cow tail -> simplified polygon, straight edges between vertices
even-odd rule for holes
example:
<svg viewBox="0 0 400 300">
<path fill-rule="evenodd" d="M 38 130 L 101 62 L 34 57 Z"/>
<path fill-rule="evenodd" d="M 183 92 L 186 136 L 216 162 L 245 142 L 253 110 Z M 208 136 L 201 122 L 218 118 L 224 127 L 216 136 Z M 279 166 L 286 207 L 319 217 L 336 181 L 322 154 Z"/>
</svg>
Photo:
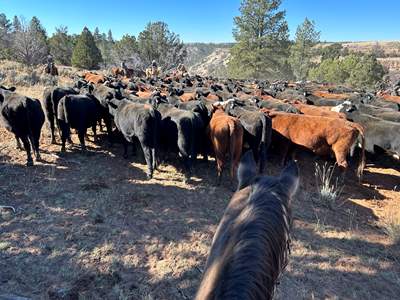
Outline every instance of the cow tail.
<svg viewBox="0 0 400 300">
<path fill-rule="evenodd" d="M 32 148 L 32 149 L 36 149 L 34 140 L 35 141 L 33 132 L 33 128 L 35 124 L 33 124 L 32 119 L 31 112 L 32 112 L 34 108 L 32 106 L 31 108 L 31 103 L 28 98 L 27 100 L 26 98 L 26 114 L 28 126 L 28 135 Z"/>
<path fill-rule="evenodd" d="M 65 97 L 63 101 L 63 114 L 64 122 L 67 124 L 69 124 L 68 118 L 67 107 L 67 97 Z"/>
<path fill-rule="evenodd" d="M 183 118 L 183 119 L 178 122 L 177 121 L 178 141 L 178 148 L 181 153 L 183 157 L 189 158 L 190 156 L 190 152 L 189 154 L 191 147 L 191 141 L 193 137 L 190 136 L 192 133 L 190 129 L 188 129 L 188 126 L 190 122 L 187 118 Z M 187 146 L 188 141 L 190 144 L 188 145 Z"/>
<path fill-rule="evenodd" d="M 262 136 L 260 146 L 259 158 L 260 160 L 260 170 L 259 168 L 260 173 L 263 173 L 265 165 L 267 158 L 267 153 L 271 140 L 271 132 L 272 126 L 271 122 L 269 118 L 263 114 L 261 117 L 262 125 Z"/>
<path fill-rule="evenodd" d="M 361 157 L 359 163 L 359 165 L 357 171 L 357 175 L 359 179 L 360 183 L 361 182 L 363 174 L 364 169 L 366 164 L 365 149 L 365 136 L 364 129 L 360 124 L 354 123 L 353 123 L 355 128 L 357 129 L 361 138 Z"/>
<path fill-rule="evenodd" d="M 229 143 L 230 149 L 231 171 L 231 175 L 233 179 L 236 174 L 234 173 L 238 170 L 237 169 L 241 154 L 243 142 L 243 129 L 240 124 L 237 123 L 233 121 L 228 123 L 229 127 Z"/>
</svg>

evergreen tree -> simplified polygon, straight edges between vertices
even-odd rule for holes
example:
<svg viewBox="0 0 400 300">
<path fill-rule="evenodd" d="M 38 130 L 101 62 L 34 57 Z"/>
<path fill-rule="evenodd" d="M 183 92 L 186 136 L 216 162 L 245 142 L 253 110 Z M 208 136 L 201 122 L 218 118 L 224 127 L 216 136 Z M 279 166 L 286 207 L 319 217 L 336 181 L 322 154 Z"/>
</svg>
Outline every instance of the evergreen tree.
<svg viewBox="0 0 400 300">
<path fill-rule="evenodd" d="M 145 65 L 150 65 L 153 59 L 165 70 L 168 70 L 183 62 L 187 54 L 184 44 L 180 40 L 178 35 L 170 31 L 167 24 L 163 22 L 156 22 L 152 23 L 150 22 L 142 32 L 138 35 L 138 44 L 139 54 L 141 59 Z"/>
<path fill-rule="evenodd" d="M 296 33 L 295 43 L 291 46 L 290 50 L 290 54 L 289 61 L 296 79 L 301 80 L 306 80 L 309 70 L 312 66 L 312 61 L 313 53 L 312 48 L 319 42 L 320 32 L 316 31 L 314 21 L 310 21 L 307 17 L 302 24 L 298 26 Z"/>
<path fill-rule="evenodd" d="M 239 78 L 278 78 L 284 76 L 287 68 L 286 60 L 288 55 L 289 39 L 288 25 L 285 19 L 285 11 L 279 11 L 281 0 L 242 0 L 240 8 L 241 15 L 234 18 L 235 26 L 233 32 L 234 37 L 237 43 L 231 48 L 231 59 L 228 65 L 228 69 L 231 76 Z"/>
<path fill-rule="evenodd" d="M 121 39 L 121 40 L 115 42 L 113 49 L 114 62 L 118 64 L 123 61 L 125 61 L 131 65 L 137 66 L 141 63 L 140 62 L 138 58 L 138 44 L 136 40 L 135 36 L 126 34 Z"/>
<path fill-rule="evenodd" d="M 114 43 L 114 40 L 111 29 L 109 29 L 107 36 L 107 41 L 110 43 Z"/>
<path fill-rule="evenodd" d="M 14 16 L 12 26 L 14 32 L 16 32 L 20 31 L 22 26 L 21 27 L 21 23 L 18 17 L 16 16 Z"/>
<path fill-rule="evenodd" d="M 74 47 L 71 61 L 73 66 L 89 69 L 99 69 L 99 64 L 102 60 L 102 57 L 100 51 L 96 45 L 93 36 L 87 27 L 84 28 L 81 34 L 78 38 L 75 47 Z"/>
<path fill-rule="evenodd" d="M 44 50 L 46 52 L 46 56 L 49 52 L 49 46 L 48 42 L 47 33 L 45 29 L 42 25 L 39 19 L 35 16 L 31 18 L 30 25 L 29 25 L 31 33 L 34 34 L 36 39 L 37 39 L 43 44 Z"/>
<path fill-rule="evenodd" d="M 68 28 L 65 26 L 61 26 L 55 29 L 57 30 L 49 40 L 50 47 L 50 51 L 54 58 L 56 62 L 60 64 L 69 66 L 71 63 L 71 59 L 74 45 L 72 37 L 68 33 Z"/>
<path fill-rule="evenodd" d="M 322 47 L 320 51 L 319 50 L 321 57 L 322 60 L 331 59 L 335 59 L 341 57 L 339 56 L 344 56 L 344 54 L 343 47 L 341 43 L 334 43 L 330 45 L 325 47 Z"/>
<path fill-rule="evenodd" d="M 12 38 L 11 34 L 12 30 L 12 26 L 10 22 L 7 18 L 5 14 L 1 13 L 0 16 L 0 59 L 9 59 L 11 56 L 11 46 Z"/>
<path fill-rule="evenodd" d="M 97 45 L 101 42 L 102 38 L 102 36 L 100 32 L 98 27 L 96 27 L 93 33 L 93 35 L 96 45 Z"/>
</svg>

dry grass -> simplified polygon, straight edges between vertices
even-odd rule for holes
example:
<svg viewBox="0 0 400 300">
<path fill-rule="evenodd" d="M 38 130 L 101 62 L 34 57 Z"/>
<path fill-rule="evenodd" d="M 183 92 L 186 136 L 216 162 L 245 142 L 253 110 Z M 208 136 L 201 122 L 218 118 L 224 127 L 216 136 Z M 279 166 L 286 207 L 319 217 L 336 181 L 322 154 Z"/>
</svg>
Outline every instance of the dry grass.
<svg viewBox="0 0 400 300">
<path fill-rule="evenodd" d="M 383 229 L 385 232 L 391 239 L 395 244 L 400 242 L 400 213 L 395 211 L 396 212 L 389 212 L 387 216 L 382 225 Z"/>
<path fill-rule="evenodd" d="M 344 186 L 343 184 L 343 180 L 340 180 L 339 177 L 335 177 L 335 165 L 331 165 L 326 162 L 321 164 L 315 163 L 315 174 L 316 184 L 318 192 L 318 202 L 324 205 L 331 209 L 336 208 L 337 202 L 339 198 L 343 191 Z"/>
<path fill-rule="evenodd" d="M 140 152 L 126 160 L 122 158 L 122 146 L 107 147 L 105 135 L 100 133 L 100 141 L 94 143 L 89 129 L 88 154 L 84 156 L 74 144 L 65 155 L 60 153 L 60 145 L 50 145 L 49 132 L 44 127 L 41 143 L 43 161 L 30 168 L 25 167 L 25 153 L 15 149 L 15 142 L 12 135 L 0 127 L 0 204 L 15 206 L 16 212 L 0 209 L 0 294 L 11 294 L 40 299 L 72 298 L 91 299 L 192 299 L 195 294 L 216 227 L 232 194 L 228 178 L 224 178 L 222 186 L 215 186 L 215 161 L 199 162 L 195 165 L 193 182 L 185 184 L 177 162 L 162 165 L 151 180 L 146 180 L 144 160 Z M 346 178 L 341 197 L 345 202 L 334 210 L 314 205 L 312 193 L 316 190 L 314 158 L 299 155 L 301 180 L 300 189 L 293 203 L 294 221 L 290 262 L 278 288 L 276 299 L 395 299 L 400 293 L 400 267 L 399 244 L 385 234 L 379 226 L 386 220 L 387 211 L 398 211 L 400 206 L 400 193 L 394 189 L 399 182 L 400 171 L 391 160 L 368 165 L 365 171 L 364 184 L 359 186 L 356 178 Z M 43 92 L 44 86 L 18 87 L 19 92 L 32 96 Z M 272 157 L 268 164 L 268 174 L 279 174 L 278 164 Z"/>
</svg>

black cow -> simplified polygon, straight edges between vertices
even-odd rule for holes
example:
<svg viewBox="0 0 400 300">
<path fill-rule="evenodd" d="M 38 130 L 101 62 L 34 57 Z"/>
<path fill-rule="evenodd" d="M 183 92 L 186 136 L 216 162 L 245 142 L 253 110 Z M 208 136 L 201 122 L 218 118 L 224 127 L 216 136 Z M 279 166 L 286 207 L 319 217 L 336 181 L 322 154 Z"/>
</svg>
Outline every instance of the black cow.
<svg viewBox="0 0 400 300">
<path fill-rule="evenodd" d="M 62 134 L 62 146 L 61 151 L 65 153 L 65 143 L 68 138 L 70 138 L 70 128 L 76 129 L 78 131 L 78 135 L 82 151 L 86 150 L 84 138 L 86 134 L 87 128 L 91 127 L 93 131 L 96 140 L 96 126 L 101 114 L 102 107 L 98 101 L 94 96 L 88 94 L 86 95 L 68 95 L 63 97 L 58 104 L 58 121 Z"/>
<path fill-rule="evenodd" d="M 247 143 L 252 151 L 256 162 L 259 163 L 259 172 L 263 173 L 266 162 L 266 154 L 271 142 L 272 128 L 272 122 L 270 118 L 263 113 L 258 111 L 250 111 L 243 106 L 240 101 L 235 101 L 233 98 L 227 101 L 225 110 L 229 115 L 237 117 L 241 123 L 244 129 L 243 143 Z"/>
<path fill-rule="evenodd" d="M 206 132 L 207 127 L 211 118 L 212 113 L 211 109 L 208 109 L 206 105 L 203 101 L 196 100 L 177 104 L 177 108 L 191 111 L 194 115 L 193 124 L 196 134 L 196 138 L 194 139 L 195 147 L 195 152 L 194 157 L 195 159 L 200 152 L 203 156 L 204 160 L 208 160 L 208 155 L 212 153 L 212 147 L 209 139 Z"/>
<path fill-rule="evenodd" d="M 49 88 L 44 91 L 43 100 L 45 110 L 47 119 L 48 123 L 49 122 L 51 134 L 51 143 L 54 144 L 56 143 L 55 132 L 55 120 L 57 120 L 57 109 L 60 99 L 67 95 L 74 95 L 79 94 L 79 90 L 74 88 L 65 87 L 56 87 L 54 88 Z"/>
<path fill-rule="evenodd" d="M 39 100 L 26 97 L 10 91 L 15 90 L 15 88 L 6 90 L 2 87 L 0 90 L 0 120 L 4 125 L 6 129 L 14 134 L 17 141 L 17 145 L 19 145 L 19 139 L 21 139 L 27 154 L 27 166 L 33 165 L 33 162 L 31 154 L 31 144 L 35 154 L 36 160 L 40 160 L 39 145 L 41 130 L 45 120 L 45 116 Z"/>
<path fill-rule="evenodd" d="M 193 112 L 180 109 L 165 103 L 161 97 L 154 97 L 149 101 L 160 111 L 161 115 L 160 145 L 165 153 L 179 153 L 181 154 L 185 171 L 185 180 L 189 180 L 191 175 L 191 168 L 193 160 L 196 158 L 196 127 L 194 124 L 197 119 Z"/>
<path fill-rule="evenodd" d="M 112 143 L 112 117 L 109 111 L 108 102 L 113 99 L 117 99 L 119 100 L 123 99 L 123 95 L 119 89 L 109 87 L 102 85 L 96 85 L 96 86 L 91 93 L 98 100 L 101 105 L 100 110 L 100 115 L 104 122 L 106 126 L 109 142 Z M 102 131 L 102 127 L 100 123 L 100 128 Z"/>
<path fill-rule="evenodd" d="M 148 168 L 147 176 L 150 180 L 153 176 L 153 172 L 156 167 L 158 142 L 159 135 L 158 133 L 160 125 L 161 117 L 160 113 L 148 104 L 139 104 L 125 99 L 121 100 L 113 99 L 109 101 L 109 111 L 114 117 L 114 121 L 120 132 L 124 135 L 125 139 L 123 143 L 124 147 L 124 157 L 127 158 L 127 141 L 133 143 L 135 138 L 137 138 L 141 145 Z"/>
<path fill-rule="evenodd" d="M 255 97 L 249 101 L 257 106 L 257 107 L 262 108 L 270 109 L 289 113 L 295 113 L 299 114 L 300 112 L 299 110 L 292 105 L 279 100 L 275 100 L 271 99 L 267 100 L 261 100 L 257 97 Z"/>
<path fill-rule="evenodd" d="M 364 127 L 365 131 L 365 149 L 371 153 L 375 153 L 378 148 L 385 150 L 393 154 L 399 158 L 400 154 L 400 123 L 387 121 L 365 114 L 363 114 L 357 111 L 347 112 L 346 114 L 348 119 L 358 123 Z"/>
</svg>

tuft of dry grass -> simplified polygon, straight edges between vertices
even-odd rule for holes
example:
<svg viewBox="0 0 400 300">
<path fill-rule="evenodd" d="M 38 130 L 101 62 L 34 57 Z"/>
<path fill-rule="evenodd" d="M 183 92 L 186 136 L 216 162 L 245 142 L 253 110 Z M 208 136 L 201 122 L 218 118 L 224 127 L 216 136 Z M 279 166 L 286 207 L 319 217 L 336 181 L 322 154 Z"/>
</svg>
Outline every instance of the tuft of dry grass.
<svg viewBox="0 0 400 300">
<path fill-rule="evenodd" d="M 388 235 L 394 244 L 399 243 L 400 241 L 400 213 L 390 212 L 382 223 L 384 232 Z"/>
<path fill-rule="evenodd" d="M 342 182 L 338 177 L 334 178 L 335 166 L 337 165 L 330 165 L 326 162 L 321 165 L 317 163 L 315 165 L 315 174 L 316 184 L 318 191 L 318 201 L 319 203 L 327 206 L 328 208 L 333 209 L 335 208 L 338 200 L 343 190 L 344 186 Z"/>
</svg>

